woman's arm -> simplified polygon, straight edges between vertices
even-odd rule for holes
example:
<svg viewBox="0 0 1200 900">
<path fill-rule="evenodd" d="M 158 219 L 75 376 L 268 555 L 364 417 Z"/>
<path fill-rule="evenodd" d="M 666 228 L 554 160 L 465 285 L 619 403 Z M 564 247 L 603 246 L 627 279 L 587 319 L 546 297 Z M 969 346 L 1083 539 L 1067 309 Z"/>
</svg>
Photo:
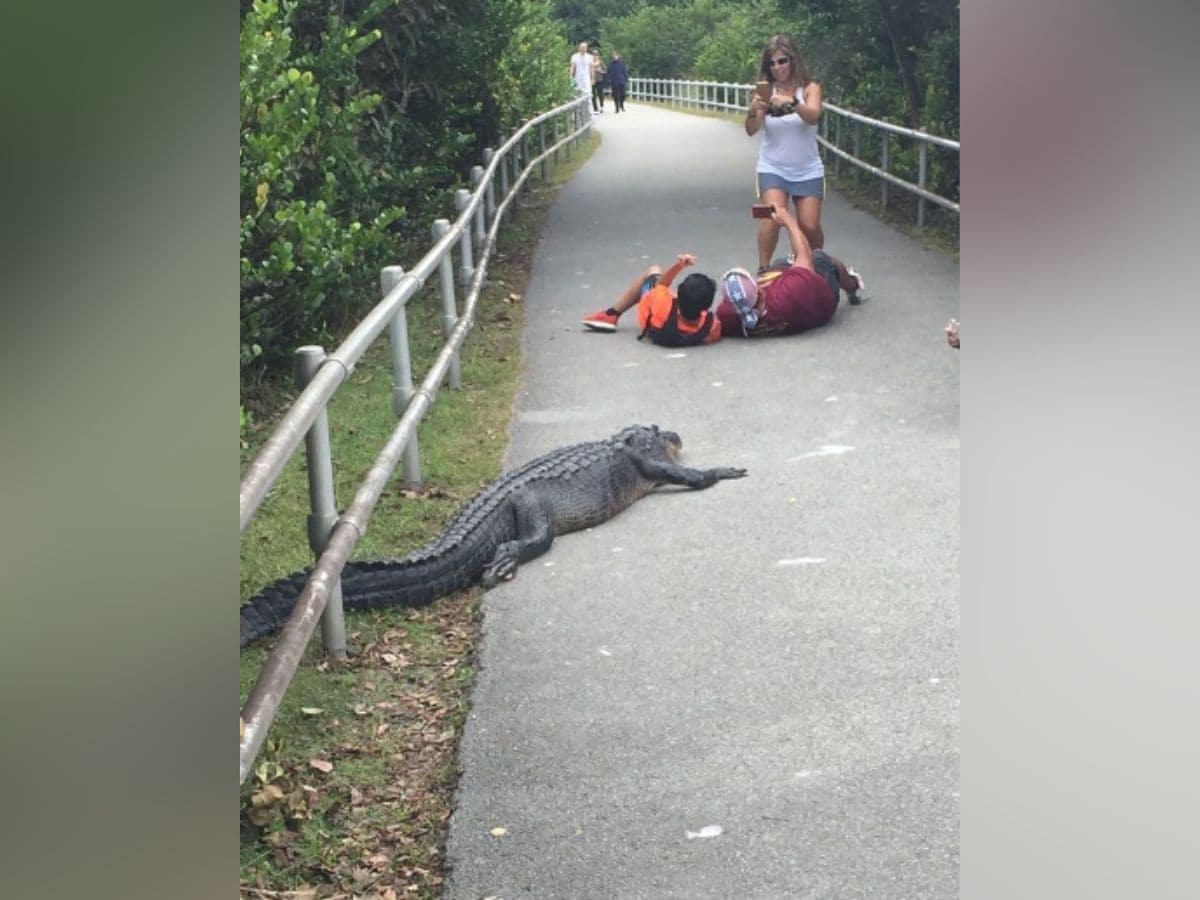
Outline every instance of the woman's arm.
<svg viewBox="0 0 1200 900">
<path fill-rule="evenodd" d="M 805 97 L 804 103 L 796 107 L 795 112 L 803 121 L 811 125 L 817 125 L 823 109 L 823 92 L 820 83 L 811 80 L 804 91 Z"/>
<path fill-rule="evenodd" d="M 744 128 L 747 135 L 752 136 L 762 127 L 762 123 L 767 109 L 767 104 L 760 99 L 756 94 L 752 93 L 746 116 L 744 123 Z"/>
</svg>

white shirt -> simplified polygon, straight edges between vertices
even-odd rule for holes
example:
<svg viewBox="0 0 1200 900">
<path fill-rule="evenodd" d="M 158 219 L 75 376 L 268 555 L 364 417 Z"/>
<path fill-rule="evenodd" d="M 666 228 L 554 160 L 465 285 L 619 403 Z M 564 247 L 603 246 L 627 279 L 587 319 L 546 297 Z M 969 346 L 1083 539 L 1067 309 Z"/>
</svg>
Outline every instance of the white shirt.
<svg viewBox="0 0 1200 900">
<path fill-rule="evenodd" d="M 825 173 L 817 141 L 817 126 L 805 123 L 796 112 L 783 116 L 765 116 L 763 122 L 763 135 L 756 171 L 777 175 L 789 181 L 804 181 L 822 177 Z M 799 99 L 803 100 L 803 89 L 797 93 Z"/>
<path fill-rule="evenodd" d="M 592 89 L 591 72 L 592 58 L 590 54 L 577 51 L 571 58 L 572 75 L 574 83 L 579 91 L 590 94 Z"/>
</svg>

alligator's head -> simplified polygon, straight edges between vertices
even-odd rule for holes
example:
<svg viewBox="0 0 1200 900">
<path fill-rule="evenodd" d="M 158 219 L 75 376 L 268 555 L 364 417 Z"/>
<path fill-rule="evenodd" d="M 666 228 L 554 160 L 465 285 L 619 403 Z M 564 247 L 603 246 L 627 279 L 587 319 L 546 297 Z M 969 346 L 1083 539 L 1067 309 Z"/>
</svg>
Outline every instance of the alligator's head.
<svg viewBox="0 0 1200 900">
<path fill-rule="evenodd" d="M 682 446 L 682 440 L 677 433 L 669 431 L 661 431 L 657 425 L 646 426 L 634 425 L 626 428 L 614 435 L 613 439 L 646 455 L 662 457 L 674 462 L 678 457 Z"/>
</svg>

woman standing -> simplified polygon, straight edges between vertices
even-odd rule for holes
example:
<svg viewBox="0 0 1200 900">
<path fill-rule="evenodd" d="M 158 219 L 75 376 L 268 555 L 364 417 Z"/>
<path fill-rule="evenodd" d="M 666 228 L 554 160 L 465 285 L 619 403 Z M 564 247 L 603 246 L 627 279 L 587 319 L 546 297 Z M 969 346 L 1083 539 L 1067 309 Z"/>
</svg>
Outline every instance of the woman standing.
<svg viewBox="0 0 1200 900">
<path fill-rule="evenodd" d="M 751 136 L 764 129 L 756 170 L 757 189 L 761 201 L 786 209 L 789 197 L 793 199 L 798 224 L 813 250 L 823 248 L 824 237 L 820 222 L 824 190 L 824 167 L 818 151 L 817 126 L 822 110 L 823 95 L 820 83 L 812 80 L 792 39 L 785 35 L 773 35 L 767 42 L 762 53 L 758 79 L 771 85 L 769 101 L 753 92 L 745 121 L 745 132 Z M 768 218 L 761 220 L 758 236 L 759 267 L 768 266 L 776 249 L 780 227 Z"/>
<path fill-rule="evenodd" d="M 593 48 L 591 54 L 592 102 L 593 111 L 601 115 L 604 111 L 604 91 L 608 84 L 607 69 L 597 49 Z"/>
</svg>

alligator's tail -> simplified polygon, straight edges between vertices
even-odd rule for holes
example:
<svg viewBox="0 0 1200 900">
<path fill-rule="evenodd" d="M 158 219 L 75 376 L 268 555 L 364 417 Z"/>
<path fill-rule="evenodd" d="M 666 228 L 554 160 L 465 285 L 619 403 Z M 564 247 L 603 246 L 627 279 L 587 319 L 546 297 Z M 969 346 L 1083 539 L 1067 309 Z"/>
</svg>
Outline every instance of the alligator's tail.
<svg viewBox="0 0 1200 900">
<path fill-rule="evenodd" d="M 359 610 L 383 606 L 418 607 L 468 586 L 478 579 L 481 566 L 463 565 L 447 565 L 446 559 L 436 557 L 417 561 L 384 560 L 347 563 L 341 574 L 344 609 Z M 277 633 L 288 619 L 311 573 L 310 569 L 288 575 L 265 587 L 240 609 L 240 647 Z"/>
</svg>

